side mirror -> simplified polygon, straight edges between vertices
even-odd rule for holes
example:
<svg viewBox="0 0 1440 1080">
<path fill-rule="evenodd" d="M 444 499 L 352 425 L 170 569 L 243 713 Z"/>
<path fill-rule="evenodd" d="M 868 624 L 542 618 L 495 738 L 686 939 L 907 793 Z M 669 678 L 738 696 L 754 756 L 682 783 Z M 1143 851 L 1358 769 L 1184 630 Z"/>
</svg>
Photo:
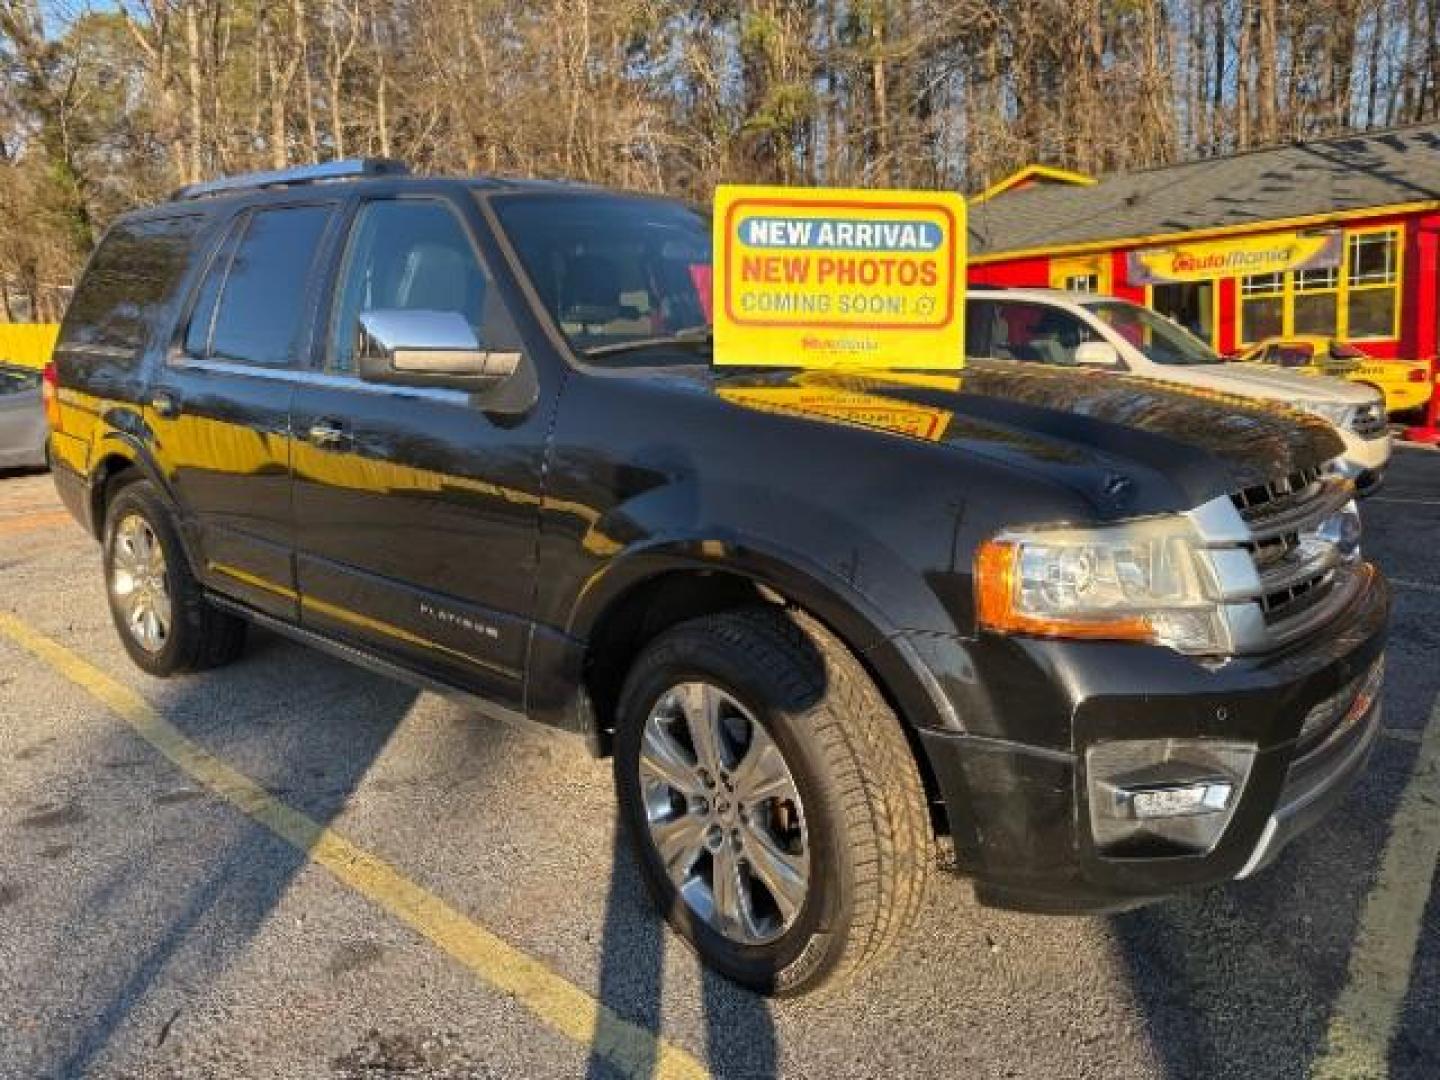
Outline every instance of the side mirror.
<svg viewBox="0 0 1440 1080">
<path fill-rule="evenodd" d="M 1118 369 L 1122 364 L 1117 350 L 1111 343 L 1103 341 L 1086 341 L 1077 346 L 1074 353 L 1074 363 L 1079 366 Z"/>
<path fill-rule="evenodd" d="M 453 311 L 378 309 L 361 314 L 356 363 L 359 376 L 366 381 L 400 386 L 449 388 L 478 393 L 501 385 L 521 367 L 522 354 L 517 351 L 495 351 L 483 349 L 465 316 Z"/>
</svg>

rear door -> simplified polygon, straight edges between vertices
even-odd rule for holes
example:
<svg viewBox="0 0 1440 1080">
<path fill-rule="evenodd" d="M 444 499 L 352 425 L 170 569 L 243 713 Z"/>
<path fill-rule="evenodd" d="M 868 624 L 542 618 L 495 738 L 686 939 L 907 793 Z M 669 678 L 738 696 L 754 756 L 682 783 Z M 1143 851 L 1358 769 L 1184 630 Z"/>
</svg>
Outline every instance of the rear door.
<svg viewBox="0 0 1440 1080">
<path fill-rule="evenodd" d="M 458 390 L 388 386 L 364 382 L 355 376 L 353 358 L 362 313 L 378 310 L 460 313 L 484 348 L 516 338 L 476 240 L 483 235 L 475 206 L 437 195 L 367 198 L 357 206 L 338 271 L 324 372 L 307 380 L 294 399 L 297 560 L 303 622 L 518 709 L 532 613 L 543 452 L 556 387 L 544 376 L 536 402 L 523 412 L 489 413 L 482 402 Z"/>
<path fill-rule="evenodd" d="M 333 202 L 258 206 L 241 212 L 226 231 L 196 289 L 167 361 L 151 386 L 145 411 L 160 448 L 162 462 L 202 558 L 201 572 L 209 586 L 282 618 L 298 619 L 298 599 L 293 570 L 290 461 L 290 414 L 296 373 L 305 366 L 320 257 L 336 210 Z"/>
</svg>

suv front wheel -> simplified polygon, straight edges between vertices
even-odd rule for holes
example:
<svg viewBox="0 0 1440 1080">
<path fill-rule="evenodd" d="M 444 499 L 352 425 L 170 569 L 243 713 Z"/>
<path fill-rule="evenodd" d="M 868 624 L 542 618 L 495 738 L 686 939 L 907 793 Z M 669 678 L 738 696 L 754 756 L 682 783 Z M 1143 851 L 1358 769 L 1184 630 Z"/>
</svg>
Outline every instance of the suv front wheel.
<svg viewBox="0 0 1440 1080">
<path fill-rule="evenodd" d="M 901 726 L 859 663 L 840 642 L 807 616 L 774 608 L 756 608 L 696 619 L 671 628 L 646 647 L 628 676 L 619 707 L 615 764 L 622 819 L 639 852 L 646 880 L 670 923 L 710 965 L 737 982 L 764 993 L 798 994 L 847 979 L 891 950 L 919 909 L 932 865 L 930 824 L 923 787 Z"/>
<path fill-rule="evenodd" d="M 161 677 L 220 666 L 238 657 L 243 649 L 246 622 L 211 605 L 191 572 L 171 517 L 150 482 L 142 480 L 127 484 L 116 493 L 107 509 L 103 549 L 104 570 L 111 613 L 123 644 L 133 661 L 146 672 Z"/>
</svg>

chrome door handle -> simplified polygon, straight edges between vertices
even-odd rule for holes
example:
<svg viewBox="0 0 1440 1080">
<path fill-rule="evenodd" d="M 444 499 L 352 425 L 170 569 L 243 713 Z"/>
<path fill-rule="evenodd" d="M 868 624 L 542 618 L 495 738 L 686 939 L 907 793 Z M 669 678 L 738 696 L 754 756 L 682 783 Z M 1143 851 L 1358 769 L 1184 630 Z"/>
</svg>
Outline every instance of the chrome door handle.
<svg viewBox="0 0 1440 1080">
<path fill-rule="evenodd" d="M 321 448 L 333 448 L 341 445 L 347 441 L 348 434 L 344 427 L 337 423 L 326 421 L 319 421 L 311 426 L 308 433 L 309 441 L 314 445 Z"/>
<path fill-rule="evenodd" d="M 156 414 L 164 418 L 172 418 L 178 416 L 180 412 L 180 402 L 176 395 L 169 391 L 161 390 L 152 394 L 151 405 Z"/>
</svg>

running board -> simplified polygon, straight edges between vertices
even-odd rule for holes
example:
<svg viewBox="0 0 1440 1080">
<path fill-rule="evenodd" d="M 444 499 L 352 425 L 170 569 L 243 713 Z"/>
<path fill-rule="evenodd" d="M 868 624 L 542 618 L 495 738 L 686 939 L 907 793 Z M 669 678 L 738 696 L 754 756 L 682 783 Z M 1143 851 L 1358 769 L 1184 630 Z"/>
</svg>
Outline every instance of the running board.
<svg viewBox="0 0 1440 1080">
<path fill-rule="evenodd" d="M 205 600 L 217 608 L 303 645 L 356 665 L 379 675 L 443 697 L 479 713 L 485 718 L 532 732 L 538 731 L 555 738 L 564 738 L 569 732 L 533 720 L 521 712 L 501 705 L 481 696 L 434 677 L 416 672 L 359 647 L 337 641 L 257 610 L 225 596 L 206 590 Z"/>
</svg>

